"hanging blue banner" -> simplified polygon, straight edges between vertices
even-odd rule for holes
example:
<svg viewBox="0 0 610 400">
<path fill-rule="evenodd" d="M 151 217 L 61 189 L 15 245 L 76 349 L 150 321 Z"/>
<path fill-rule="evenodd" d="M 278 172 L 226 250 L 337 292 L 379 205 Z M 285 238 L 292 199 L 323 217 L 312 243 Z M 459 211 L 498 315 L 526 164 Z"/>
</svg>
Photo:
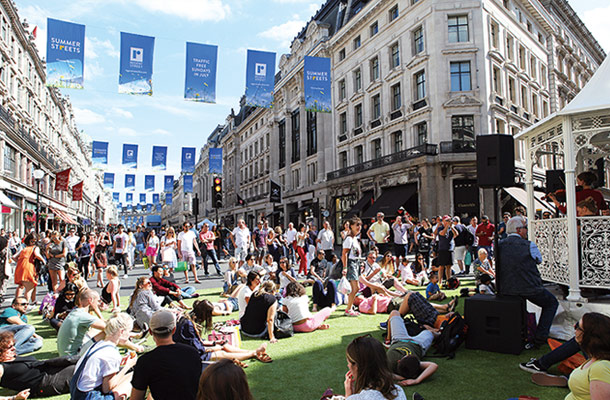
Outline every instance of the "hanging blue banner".
<svg viewBox="0 0 610 400">
<path fill-rule="evenodd" d="M 162 210 L 162 205 L 163 204 L 159 203 L 157 204 L 156 205 L 156 211 L 159 212 Z"/>
<path fill-rule="evenodd" d="M 216 83 L 217 53 L 218 47 L 214 45 L 209 45 L 186 42 L 186 65 L 185 88 L 185 99 L 195 101 L 210 103 L 215 103 L 216 91 Z"/>
<path fill-rule="evenodd" d="M 164 192 L 173 192 L 174 178 L 172 175 L 166 175 L 164 178 Z"/>
<path fill-rule="evenodd" d="M 118 192 L 113 192 L 113 202 L 118 203 L 120 199 L 120 193 Z"/>
<path fill-rule="evenodd" d="M 135 175 L 131 174 L 126 174 L 125 177 L 125 189 L 128 190 L 132 191 L 135 190 Z"/>
<path fill-rule="evenodd" d="M 147 204 L 146 208 L 147 212 L 152 212 L 153 210 L 154 205 L 152 203 L 148 203 L 150 204 Z"/>
<path fill-rule="evenodd" d="M 144 193 L 140 193 L 139 202 L 142 203 L 146 203 L 147 200 L 146 199 L 147 195 Z"/>
<path fill-rule="evenodd" d="M 192 193 L 193 189 L 193 176 L 191 175 L 184 175 L 183 178 L 183 183 L 184 193 Z"/>
<path fill-rule="evenodd" d="M 121 32 L 120 70 L 119 79 L 119 93 L 134 94 L 152 95 L 153 51 L 154 53 L 154 37 L 145 36 Z"/>
<path fill-rule="evenodd" d="M 172 205 L 173 201 L 173 194 L 171 193 L 166 193 L 165 196 L 165 204 L 168 205 Z"/>
<path fill-rule="evenodd" d="M 153 146 L 152 157 L 152 168 L 155 170 L 166 170 L 167 156 L 167 146 Z"/>
<path fill-rule="evenodd" d="M 145 191 L 154 191 L 155 187 L 155 176 L 153 175 L 145 175 Z"/>
<path fill-rule="evenodd" d="M 126 203 L 131 204 L 133 203 L 133 193 L 126 193 Z"/>
<path fill-rule="evenodd" d="M 47 37 L 46 68 L 47 72 L 46 85 L 54 87 L 64 88 L 83 89 L 84 81 L 84 64 L 85 26 L 68 22 L 47 18 Z"/>
<path fill-rule="evenodd" d="M 139 204 L 139 202 L 136 206 L 136 210 L 139 212 L 142 211 L 142 204 Z"/>
<path fill-rule="evenodd" d="M 181 171 L 187 173 L 193 173 L 195 168 L 195 158 L 196 148 L 186 147 L 182 147 L 182 154 Z"/>
<path fill-rule="evenodd" d="M 137 168 L 138 156 L 138 144 L 123 144 L 122 165 L 128 168 Z"/>
<path fill-rule="evenodd" d="M 332 104 L 331 97 L 331 74 L 330 69 L 331 67 L 330 58 L 313 57 L 307 56 L 304 59 L 304 83 L 305 105 L 306 111 L 315 112 L 331 113 Z"/>
<path fill-rule="evenodd" d="M 108 163 L 108 142 L 92 141 L 92 165 L 94 169 L 103 169 Z"/>
<path fill-rule="evenodd" d="M 153 193 L 152 197 L 152 201 L 155 205 L 159 203 L 160 195 L 157 193 Z"/>
<path fill-rule="evenodd" d="M 222 148 L 209 148 L 209 173 L 214 174 L 218 174 L 222 175 L 223 165 L 223 155 Z"/>
<path fill-rule="evenodd" d="M 247 64 L 246 87 L 245 95 L 246 97 L 246 105 L 250 106 L 271 108 L 273 101 L 273 95 L 275 75 L 275 61 L 276 53 L 248 50 L 247 55 Z"/>
<path fill-rule="evenodd" d="M 103 182 L 104 188 L 109 189 L 114 189 L 114 182 L 115 174 L 113 173 L 104 173 Z"/>
</svg>

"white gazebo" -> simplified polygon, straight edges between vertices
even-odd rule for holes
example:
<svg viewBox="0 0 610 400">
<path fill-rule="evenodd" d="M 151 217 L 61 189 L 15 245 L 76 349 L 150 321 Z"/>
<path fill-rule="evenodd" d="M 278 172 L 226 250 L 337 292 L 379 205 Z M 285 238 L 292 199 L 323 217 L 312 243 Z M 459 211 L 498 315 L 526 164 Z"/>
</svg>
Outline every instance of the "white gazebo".
<svg viewBox="0 0 610 400">
<path fill-rule="evenodd" d="M 580 173 L 591 169 L 600 158 L 610 162 L 610 56 L 598 69 L 589 82 L 565 108 L 518 134 L 515 138 L 525 142 L 526 182 L 528 204 L 529 238 L 539 246 L 543 256 L 543 262 L 539 267 L 542 279 L 569 287 L 568 302 L 586 303 L 580 292 L 582 288 L 610 289 L 610 217 L 576 217 L 576 176 Z M 535 168 L 542 167 L 541 160 L 551 154 L 559 158 L 565 172 L 566 200 L 567 213 L 565 217 L 536 220 L 533 174 Z"/>
</svg>

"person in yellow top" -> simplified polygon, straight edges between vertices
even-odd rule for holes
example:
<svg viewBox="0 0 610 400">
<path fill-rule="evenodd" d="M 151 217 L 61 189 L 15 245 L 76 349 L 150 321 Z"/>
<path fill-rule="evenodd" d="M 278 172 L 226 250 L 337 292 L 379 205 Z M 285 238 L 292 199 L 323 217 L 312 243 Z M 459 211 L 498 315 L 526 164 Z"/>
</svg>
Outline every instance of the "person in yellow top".
<svg viewBox="0 0 610 400">
<path fill-rule="evenodd" d="M 390 236 L 390 227 L 388 223 L 384 221 L 384 212 L 378 212 L 376 217 L 376 221 L 370 226 L 367 232 L 367 235 L 371 241 L 371 242 L 375 243 L 379 250 L 379 253 L 384 254 L 387 250 L 387 244 L 389 240 Z"/>
</svg>

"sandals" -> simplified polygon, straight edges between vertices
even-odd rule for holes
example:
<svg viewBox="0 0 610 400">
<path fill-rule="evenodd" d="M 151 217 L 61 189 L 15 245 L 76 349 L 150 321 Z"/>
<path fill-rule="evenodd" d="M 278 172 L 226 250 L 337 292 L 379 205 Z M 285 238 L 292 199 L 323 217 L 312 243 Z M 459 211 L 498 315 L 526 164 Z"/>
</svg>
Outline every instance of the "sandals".
<svg viewBox="0 0 610 400">
<path fill-rule="evenodd" d="M 344 314 L 346 316 L 353 317 L 357 317 L 361 314 L 360 313 L 356 311 L 349 309 L 351 310 L 346 310 Z"/>
<path fill-rule="evenodd" d="M 266 353 L 264 352 L 255 355 L 256 359 L 264 363 L 270 363 L 274 360 Z"/>
<path fill-rule="evenodd" d="M 247 368 L 249 366 L 241 361 L 235 359 L 234 358 L 233 363 L 236 365 L 242 368 L 243 369 Z"/>
</svg>

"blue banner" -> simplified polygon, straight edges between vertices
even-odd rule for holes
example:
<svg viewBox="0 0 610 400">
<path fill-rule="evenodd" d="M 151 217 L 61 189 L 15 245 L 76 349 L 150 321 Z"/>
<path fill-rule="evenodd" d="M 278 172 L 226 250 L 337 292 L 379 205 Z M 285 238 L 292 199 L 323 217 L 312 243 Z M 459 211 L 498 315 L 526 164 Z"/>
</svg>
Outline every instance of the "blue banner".
<svg viewBox="0 0 610 400">
<path fill-rule="evenodd" d="M 183 178 L 183 187 L 184 193 L 192 193 L 193 189 L 193 176 L 191 175 L 184 175 Z"/>
<path fill-rule="evenodd" d="M 154 53 L 154 37 L 145 36 L 121 32 L 120 70 L 119 79 L 119 93 L 152 95 L 153 51 Z"/>
<path fill-rule="evenodd" d="M 304 59 L 304 83 L 305 105 L 306 111 L 315 112 L 331 113 L 332 106 L 331 95 L 331 67 L 330 58 L 312 57 L 306 56 Z"/>
<path fill-rule="evenodd" d="M 146 199 L 147 195 L 144 193 L 140 193 L 140 195 L 139 202 L 142 203 L 146 203 L 147 200 Z"/>
<path fill-rule="evenodd" d="M 139 202 L 136 206 L 136 210 L 139 212 L 142 211 L 142 204 L 139 204 Z"/>
<path fill-rule="evenodd" d="M 133 202 L 133 193 L 126 193 L 126 203 L 132 204 Z"/>
<path fill-rule="evenodd" d="M 85 26 L 68 22 L 47 18 L 47 36 L 46 69 L 47 73 L 46 84 L 48 86 L 63 88 L 83 89 L 84 81 L 84 64 Z"/>
<path fill-rule="evenodd" d="M 135 190 L 135 175 L 131 174 L 126 174 L 125 177 L 125 189 L 128 190 L 132 191 Z"/>
<path fill-rule="evenodd" d="M 118 192 L 113 192 L 113 202 L 118 203 L 120 199 L 120 193 Z"/>
<path fill-rule="evenodd" d="M 104 173 L 103 181 L 104 187 L 104 188 L 109 189 L 114 189 L 114 182 L 115 174 L 113 173 Z"/>
<path fill-rule="evenodd" d="M 152 197 L 152 201 L 155 205 L 159 203 L 160 195 L 157 193 L 153 193 Z"/>
<path fill-rule="evenodd" d="M 167 146 L 153 146 L 152 157 L 152 168 L 155 170 L 166 170 L 167 158 Z"/>
<path fill-rule="evenodd" d="M 215 103 L 216 91 L 217 50 L 218 46 L 186 42 L 186 65 L 185 88 L 185 99 L 195 101 L 210 103 Z"/>
<path fill-rule="evenodd" d="M 155 176 L 153 175 L 145 175 L 145 191 L 154 191 L 155 187 Z"/>
<path fill-rule="evenodd" d="M 147 212 L 152 212 L 154 208 L 153 209 L 154 205 L 152 203 L 148 203 L 146 207 Z"/>
<path fill-rule="evenodd" d="M 248 50 L 247 55 L 247 64 L 246 87 L 245 96 L 246 94 L 246 105 L 250 106 L 270 108 L 273 103 L 273 95 L 275 75 L 275 61 L 276 53 Z"/>
<path fill-rule="evenodd" d="M 222 148 L 209 148 L 209 174 L 218 174 L 222 175 L 223 167 L 223 155 Z"/>
<path fill-rule="evenodd" d="M 173 201 L 173 194 L 171 193 L 166 193 L 165 196 L 165 204 L 168 205 L 172 205 Z"/>
<path fill-rule="evenodd" d="M 138 144 L 123 144 L 122 165 L 128 168 L 137 168 L 138 156 Z"/>
<path fill-rule="evenodd" d="M 181 171 L 187 173 L 193 173 L 195 168 L 195 158 L 196 148 L 186 147 L 182 147 L 182 154 Z"/>
<path fill-rule="evenodd" d="M 166 175 L 164 178 L 164 192 L 173 192 L 174 181 L 174 177 L 171 175 Z"/>
<path fill-rule="evenodd" d="M 162 205 L 163 204 L 159 203 L 157 204 L 156 205 L 156 211 L 159 212 L 162 210 Z"/>
<path fill-rule="evenodd" d="M 108 142 L 92 141 L 92 165 L 94 169 L 103 169 L 104 166 L 108 164 Z"/>
</svg>

